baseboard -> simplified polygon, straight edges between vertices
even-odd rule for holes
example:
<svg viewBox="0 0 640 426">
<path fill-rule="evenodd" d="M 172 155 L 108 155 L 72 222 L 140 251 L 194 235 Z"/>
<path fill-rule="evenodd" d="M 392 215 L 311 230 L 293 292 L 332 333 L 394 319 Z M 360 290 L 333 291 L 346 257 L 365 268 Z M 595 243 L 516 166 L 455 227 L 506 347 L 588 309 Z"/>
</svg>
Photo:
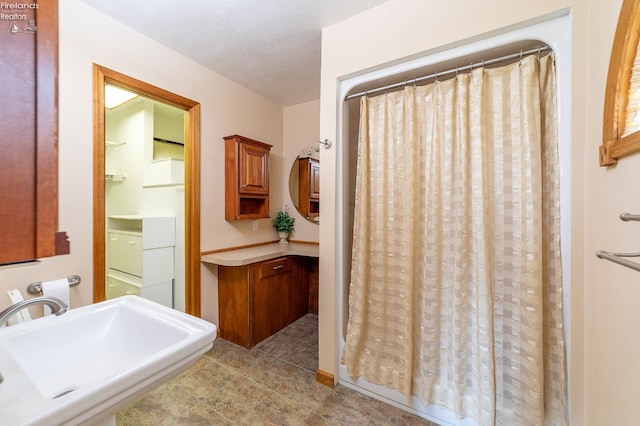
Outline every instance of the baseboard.
<svg viewBox="0 0 640 426">
<path fill-rule="evenodd" d="M 319 383 L 332 388 L 334 387 L 334 375 L 330 373 L 321 370 L 317 370 L 316 375 L 316 381 Z"/>
</svg>

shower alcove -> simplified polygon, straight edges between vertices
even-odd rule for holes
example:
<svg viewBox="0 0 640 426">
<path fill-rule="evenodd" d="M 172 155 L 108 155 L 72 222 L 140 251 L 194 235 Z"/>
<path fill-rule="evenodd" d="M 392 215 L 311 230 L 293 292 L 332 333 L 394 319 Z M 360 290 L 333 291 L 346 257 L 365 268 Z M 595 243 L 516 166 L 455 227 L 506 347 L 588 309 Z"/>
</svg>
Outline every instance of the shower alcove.
<svg viewBox="0 0 640 426">
<path fill-rule="evenodd" d="M 340 360 L 345 344 L 348 315 L 348 297 L 350 274 L 356 162 L 358 136 L 359 98 L 344 101 L 348 95 L 396 83 L 485 60 L 518 52 L 541 45 L 548 45 L 553 51 L 556 57 L 559 158 L 562 175 L 560 183 L 561 225 L 561 244 L 563 263 L 564 306 L 569 307 L 571 274 L 569 261 L 570 255 L 570 158 L 571 145 L 570 132 L 570 97 L 571 25 L 569 11 L 564 11 L 513 27 L 496 34 L 470 40 L 444 51 L 427 52 L 422 56 L 372 71 L 365 70 L 339 83 L 338 114 L 337 147 L 337 164 L 338 198 L 336 220 L 339 235 L 335 260 L 339 268 L 337 287 L 337 317 L 338 324 L 337 347 L 337 382 L 426 418 L 444 425 L 474 425 L 475 421 L 468 419 L 458 420 L 453 413 L 435 406 L 426 406 L 413 396 L 409 402 L 401 393 L 369 382 L 361 378 L 350 377 Z M 566 337 L 566 353 L 570 352 L 569 320 L 570 316 L 568 308 L 563 311 Z"/>
</svg>

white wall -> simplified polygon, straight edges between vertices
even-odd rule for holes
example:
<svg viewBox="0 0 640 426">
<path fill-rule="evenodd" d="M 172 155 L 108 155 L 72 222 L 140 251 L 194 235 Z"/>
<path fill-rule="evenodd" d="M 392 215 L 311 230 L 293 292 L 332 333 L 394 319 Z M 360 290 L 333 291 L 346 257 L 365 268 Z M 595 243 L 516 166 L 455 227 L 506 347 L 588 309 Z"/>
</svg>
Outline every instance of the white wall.
<svg viewBox="0 0 640 426">
<path fill-rule="evenodd" d="M 233 223 L 224 221 L 224 135 L 240 134 L 274 145 L 271 182 L 281 182 L 283 128 L 281 107 L 126 27 L 77 0 L 59 1 L 59 229 L 67 231 L 71 244 L 71 254 L 43 260 L 35 264 L 0 268 L 0 310 L 10 304 L 4 290 L 19 288 L 26 296 L 26 287 L 30 282 L 54 279 L 78 273 L 84 281 L 71 294 L 72 307 L 92 303 L 93 248 L 92 237 L 93 147 L 92 86 L 92 63 L 96 63 L 201 103 L 201 182 L 202 186 L 201 219 L 202 250 L 275 240 L 277 235 L 266 219 L 257 231 L 251 231 L 251 223 Z M 216 282 L 203 266 L 202 283 L 202 310 L 204 319 L 217 319 Z M 282 197 L 280 184 L 271 186 L 273 206 L 281 205 Z"/>
</svg>

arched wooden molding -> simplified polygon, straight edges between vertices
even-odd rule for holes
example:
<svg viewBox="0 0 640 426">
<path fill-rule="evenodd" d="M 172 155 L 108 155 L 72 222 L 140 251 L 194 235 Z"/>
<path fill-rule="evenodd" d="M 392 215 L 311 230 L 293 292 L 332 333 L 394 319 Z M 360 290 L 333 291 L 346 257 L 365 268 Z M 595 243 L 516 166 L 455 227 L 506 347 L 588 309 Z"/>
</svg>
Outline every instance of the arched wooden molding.
<svg viewBox="0 0 640 426">
<path fill-rule="evenodd" d="M 599 149 L 599 158 L 600 166 L 609 166 L 617 163 L 618 159 L 636 152 L 640 151 L 640 131 L 632 133 L 623 137 L 625 121 L 625 111 L 627 105 L 631 74 L 640 35 L 640 0 L 624 0 L 619 18 L 610 60 L 604 104 L 603 142 Z"/>
</svg>

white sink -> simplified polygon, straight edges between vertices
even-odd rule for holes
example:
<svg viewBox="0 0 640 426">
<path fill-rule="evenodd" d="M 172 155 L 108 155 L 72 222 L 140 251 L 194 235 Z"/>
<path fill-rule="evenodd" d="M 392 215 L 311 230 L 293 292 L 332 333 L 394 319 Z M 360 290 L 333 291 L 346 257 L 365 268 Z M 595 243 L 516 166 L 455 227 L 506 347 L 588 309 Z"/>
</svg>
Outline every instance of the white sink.
<svg viewBox="0 0 640 426">
<path fill-rule="evenodd" d="M 50 316 L 0 329 L 0 375 L 5 379 L 0 385 L 0 424 L 5 425 L 39 425 L 97 423 L 112 418 L 118 410 L 184 370 L 211 347 L 216 334 L 216 325 L 136 296 L 127 296 L 71 310 L 60 316 Z"/>
</svg>

